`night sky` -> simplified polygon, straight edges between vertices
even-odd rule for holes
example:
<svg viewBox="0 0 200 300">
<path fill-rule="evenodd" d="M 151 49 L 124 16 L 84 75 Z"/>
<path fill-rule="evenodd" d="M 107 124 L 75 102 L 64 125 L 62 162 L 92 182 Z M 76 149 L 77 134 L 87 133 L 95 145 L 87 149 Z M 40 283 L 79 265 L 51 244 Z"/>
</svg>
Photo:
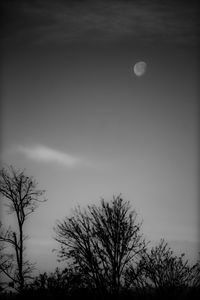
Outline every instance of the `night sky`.
<svg viewBox="0 0 200 300">
<path fill-rule="evenodd" d="M 69 215 L 74 207 L 78 204 L 82 206 L 93 203 L 98 203 L 101 198 L 109 200 L 121 193 L 124 200 L 130 201 L 132 209 L 138 211 L 138 218 L 143 221 L 143 232 L 148 239 L 155 242 L 164 237 L 176 249 L 181 250 L 192 259 L 196 258 L 198 251 L 198 154 L 199 90 L 198 86 L 199 74 L 197 6 L 194 1 L 100 1 L 8 1 L 3 1 L 4 23 L 1 40 L 2 66 L 1 78 L 2 136 L 1 158 L 2 164 L 13 165 L 17 168 L 26 169 L 27 174 L 36 178 L 39 188 L 45 189 L 48 201 L 40 206 L 27 222 L 26 229 L 30 236 L 27 247 L 31 259 L 36 262 L 40 270 L 52 269 L 57 265 L 56 254 L 51 252 L 57 245 L 53 238 L 55 221 Z M 137 61 L 145 61 L 147 65 L 146 74 L 137 78 L 132 69 Z M 11 220 L 3 210 L 2 219 L 6 223 Z"/>
</svg>

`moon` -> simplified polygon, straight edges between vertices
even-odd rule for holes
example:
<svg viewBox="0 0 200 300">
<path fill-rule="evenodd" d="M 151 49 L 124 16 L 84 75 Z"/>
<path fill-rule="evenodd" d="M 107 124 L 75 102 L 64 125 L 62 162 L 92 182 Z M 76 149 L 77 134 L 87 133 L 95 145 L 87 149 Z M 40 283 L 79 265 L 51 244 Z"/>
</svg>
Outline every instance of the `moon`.
<svg viewBox="0 0 200 300">
<path fill-rule="evenodd" d="M 147 64 L 143 61 L 139 61 L 141 62 L 138 62 L 135 64 L 133 69 L 136 76 L 140 77 L 145 74 L 147 68 Z"/>
</svg>

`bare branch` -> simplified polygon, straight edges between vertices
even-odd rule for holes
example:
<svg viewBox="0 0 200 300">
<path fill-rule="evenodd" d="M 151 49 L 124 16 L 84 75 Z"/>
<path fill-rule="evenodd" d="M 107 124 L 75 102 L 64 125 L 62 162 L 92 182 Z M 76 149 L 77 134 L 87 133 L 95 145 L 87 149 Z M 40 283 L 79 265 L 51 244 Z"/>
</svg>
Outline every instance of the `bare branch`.
<svg viewBox="0 0 200 300">
<path fill-rule="evenodd" d="M 37 207 L 38 203 L 46 201 L 38 199 L 44 194 L 44 190 L 36 190 L 37 184 L 33 178 L 25 175 L 24 171 L 18 170 L 10 166 L 7 171 L 5 168 L 0 170 L 0 192 L 1 196 L 5 198 L 8 202 L 6 203 L 9 208 L 9 212 L 15 214 L 17 220 L 18 226 L 18 233 L 10 229 L 5 232 L 1 231 L 0 234 L 0 242 L 9 244 L 13 247 L 15 255 L 15 259 L 14 259 L 8 263 L 4 261 L 4 263 L 2 271 L 11 279 L 17 283 L 16 288 L 19 292 L 23 291 L 25 280 L 32 271 L 32 265 L 28 262 L 24 262 L 24 253 L 25 251 L 24 242 L 26 238 L 23 231 L 23 227 L 24 223 L 29 215 L 34 212 Z"/>
<path fill-rule="evenodd" d="M 73 264 L 79 266 L 83 274 L 90 278 L 97 289 L 115 293 L 119 290 L 123 280 L 126 269 L 130 263 L 137 259 L 137 257 L 147 246 L 140 233 L 141 224 L 136 221 L 137 216 L 135 211 L 129 212 L 130 208 L 129 203 L 123 201 L 119 195 L 110 203 L 102 200 L 100 206 L 88 206 L 86 210 L 81 210 L 80 207 L 76 208 L 71 218 L 67 218 L 62 222 L 58 222 L 55 228 L 56 235 L 56 239 L 61 245 L 60 258 L 73 260 Z"/>
</svg>

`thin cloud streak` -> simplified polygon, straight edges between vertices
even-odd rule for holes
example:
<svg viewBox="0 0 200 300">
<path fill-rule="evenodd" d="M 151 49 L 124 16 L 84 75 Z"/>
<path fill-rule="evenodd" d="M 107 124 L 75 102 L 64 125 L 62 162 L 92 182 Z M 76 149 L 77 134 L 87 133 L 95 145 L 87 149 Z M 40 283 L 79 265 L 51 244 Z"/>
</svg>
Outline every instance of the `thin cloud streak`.
<svg viewBox="0 0 200 300">
<path fill-rule="evenodd" d="M 50 1 L 30 2 L 20 1 L 21 5 L 16 6 L 14 18 L 8 17 L 13 14 L 12 10 L 5 5 L 5 11 L 7 16 L 5 26 L 5 38 L 4 42 L 15 41 L 20 43 L 24 41 L 31 44 L 64 44 L 79 42 L 82 40 L 95 41 L 114 41 L 126 38 L 133 40 L 137 39 L 153 41 L 157 39 L 165 42 L 170 41 L 177 43 L 195 43 L 198 41 L 196 5 L 177 5 L 172 2 L 164 2 L 160 3 L 156 1 L 149 2 L 147 1 L 107 1 L 103 0 L 101 1 L 72 2 L 56 1 L 58 2 Z"/>
<path fill-rule="evenodd" d="M 28 158 L 35 161 L 47 163 L 55 163 L 69 167 L 74 167 L 82 163 L 81 159 L 67 153 L 61 152 L 57 150 L 46 147 L 41 145 L 37 145 L 37 146 L 30 147 L 18 146 L 17 151 L 23 154 Z"/>
</svg>

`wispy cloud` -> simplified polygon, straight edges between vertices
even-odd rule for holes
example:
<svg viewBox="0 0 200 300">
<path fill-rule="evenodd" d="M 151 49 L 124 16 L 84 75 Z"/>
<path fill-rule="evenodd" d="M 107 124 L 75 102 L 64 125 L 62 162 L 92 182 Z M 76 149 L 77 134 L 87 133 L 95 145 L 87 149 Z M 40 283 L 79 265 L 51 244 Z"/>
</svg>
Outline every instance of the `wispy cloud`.
<svg viewBox="0 0 200 300">
<path fill-rule="evenodd" d="M 46 44 L 51 43 L 55 44 L 85 41 L 109 41 L 118 40 L 126 38 L 133 40 L 137 39 L 153 41 L 158 38 L 161 41 L 170 41 L 181 43 L 192 43 L 198 41 L 196 5 L 192 5 L 191 0 L 188 5 L 182 2 L 178 4 L 174 1 L 134 1 L 117 1 L 113 0 L 107 1 L 103 0 L 99 1 L 36 1 L 21 1 L 13 7 L 7 6 L 5 1 L 5 30 L 4 34 L 7 41 L 12 40 L 21 43 L 24 41 L 36 44 Z"/>
<path fill-rule="evenodd" d="M 69 167 L 74 167 L 83 163 L 83 161 L 79 158 L 75 156 L 69 154 L 65 152 L 61 152 L 57 150 L 41 145 L 31 146 L 33 147 L 18 146 L 17 148 L 17 152 L 24 154 L 26 157 L 32 160 L 40 162 L 49 163 L 54 163 L 62 165 Z"/>
</svg>

